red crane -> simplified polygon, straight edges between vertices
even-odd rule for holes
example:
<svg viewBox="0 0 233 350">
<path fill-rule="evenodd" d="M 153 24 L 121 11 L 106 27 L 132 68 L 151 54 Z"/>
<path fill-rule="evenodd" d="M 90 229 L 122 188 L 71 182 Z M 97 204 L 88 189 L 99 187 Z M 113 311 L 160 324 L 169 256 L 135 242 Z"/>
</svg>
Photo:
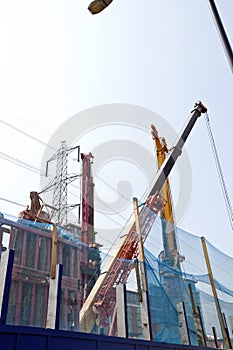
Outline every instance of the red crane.
<svg viewBox="0 0 233 350">
<path fill-rule="evenodd" d="M 116 285 L 126 283 L 127 280 L 131 271 L 134 267 L 134 261 L 138 256 L 138 241 L 135 223 L 130 230 L 125 241 L 117 255 L 104 283 L 99 290 L 97 299 L 93 306 L 93 311 L 98 315 L 97 323 L 102 327 L 106 327 L 108 324 L 108 317 L 112 314 L 116 300 Z M 147 200 L 140 213 L 140 220 L 143 242 L 145 241 L 155 221 L 157 213 L 164 208 L 165 202 L 158 191 L 154 195 L 149 197 Z"/>
<path fill-rule="evenodd" d="M 117 250 L 106 266 L 104 270 L 100 275 L 84 304 L 80 312 L 80 331 L 91 332 L 98 314 L 97 320 L 100 325 L 104 326 L 108 317 L 112 312 L 116 301 L 115 294 L 115 288 L 117 284 L 126 282 L 128 276 L 133 266 L 133 260 L 138 256 L 137 247 L 136 230 L 133 216 L 130 223 L 130 229 L 126 228 L 127 231 L 125 235 L 121 237 L 121 241 Z M 199 116 L 207 111 L 206 107 L 199 101 L 195 105 L 187 122 L 170 154 L 162 164 L 148 193 L 145 205 L 140 208 L 140 219 L 142 239 L 145 240 L 153 225 L 156 215 L 163 207 L 165 203 L 159 192 L 160 192 L 174 165 L 181 152 L 185 142 L 189 135 Z"/>
</svg>

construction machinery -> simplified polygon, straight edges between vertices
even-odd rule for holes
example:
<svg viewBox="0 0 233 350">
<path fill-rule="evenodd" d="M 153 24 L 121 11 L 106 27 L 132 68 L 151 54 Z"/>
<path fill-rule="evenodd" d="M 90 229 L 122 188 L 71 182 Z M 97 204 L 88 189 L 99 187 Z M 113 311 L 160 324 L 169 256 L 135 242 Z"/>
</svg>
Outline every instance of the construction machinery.
<svg viewBox="0 0 233 350">
<path fill-rule="evenodd" d="M 181 270 L 181 262 L 184 261 L 184 257 L 180 254 L 177 246 L 177 242 L 175 224 L 169 179 L 167 177 L 161 190 L 161 194 L 166 202 L 163 209 L 160 214 L 161 218 L 162 239 L 163 249 L 159 255 L 159 272 L 160 282 L 164 291 L 174 306 L 179 302 L 183 300 L 182 295 L 182 290 L 183 283 L 181 274 L 176 272 Z M 169 305 L 167 309 L 165 304 L 162 302 L 161 287 L 153 286 L 153 294 L 154 296 L 151 302 L 151 306 L 156 310 L 156 315 L 152 315 L 152 327 L 154 336 L 158 339 L 165 332 L 169 332 L 179 343 L 180 339 L 180 335 L 176 330 L 176 326 L 164 327 L 165 323 L 160 321 L 164 319 L 164 314 L 169 314 Z M 164 137 L 159 137 L 156 127 L 152 124 L 151 127 L 151 132 L 155 147 L 158 168 L 159 170 L 169 153 L 169 150 L 166 141 Z M 179 322 L 177 317 L 177 324 Z"/>
<path fill-rule="evenodd" d="M 96 243 L 95 239 L 94 224 L 94 205 L 93 201 L 94 185 L 91 171 L 91 167 L 93 155 L 91 153 L 87 154 L 81 153 L 82 165 L 82 204 L 81 202 L 82 214 L 81 241 L 83 242 L 80 260 L 81 284 L 82 298 L 81 304 L 84 303 L 98 276 L 100 271 L 100 253 L 99 249 L 100 245 Z M 31 205 L 19 213 L 19 221 L 23 219 L 35 222 L 39 222 L 47 224 L 54 224 L 53 219 L 53 213 L 60 210 L 44 203 L 39 195 L 37 191 L 30 192 Z M 52 210 L 50 215 L 48 209 Z M 64 188 L 63 183 L 60 188 Z M 42 209 L 46 208 L 47 212 Z M 64 202 L 65 206 L 68 203 Z"/>
<path fill-rule="evenodd" d="M 175 224 L 172 205 L 171 194 L 170 188 L 169 179 L 167 178 L 162 188 L 161 193 L 162 197 L 165 199 L 166 203 L 163 210 L 161 214 L 163 228 L 162 232 L 163 236 L 163 244 L 164 250 L 162 253 L 161 257 L 164 262 L 165 260 L 168 265 L 174 268 L 180 268 L 180 264 L 185 258 L 179 254 L 177 246 L 176 235 L 174 225 Z M 151 126 L 151 133 L 155 144 L 157 157 L 158 168 L 160 168 L 165 160 L 166 156 L 169 152 L 166 142 L 165 138 L 161 138 L 158 136 L 158 132 L 153 124 Z"/>
<path fill-rule="evenodd" d="M 38 193 L 39 192 L 33 191 L 30 193 L 31 207 L 27 206 L 27 208 L 19 213 L 18 217 L 20 218 L 18 219 L 23 219 L 38 222 L 46 223 L 51 224 L 50 216 L 48 212 L 44 211 L 43 212 L 43 208 L 49 206 L 44 204 Z M 52 208 L 51 205 L 50 208 Z"/>
<path fill-rule="evenodd" d="M 116 301 L 115 292 L 116 284 L 125 283 L 134 265 L 133 261 L 138 257 L 137 234 L 133 215 L 128 225 L 122 235 L 120 239 L 119 245 L 116 249 L 112 257 L 108 262 L 104 270 L 100 275 L 80 311 L 80 331 L 91 332 L 96 322 L 103 327 L 107 325 L 108 317 L 112 314 Z M 160 193 L 177 159 L 181 153 L 184 145 L 196 121 L 201 114 L 207 112 L 206 108 L 199 100 L 195 105 L 182 132 L 179 137 L 177 142 L 167 157 L 162 163 L 158 171 L 153 184 L 149 189 L 143 206 L 141 206 L 139 212 L 142 235 L 142 240 L 145 241 L 154 223 L 156 217 L 155 213 L 159 213 L 164 207 L 165 201 Z M 173 240 L 173 249 L 172 260 L 178 264 L 177 253 L 177 249 Z"/>
<path fill-rule="evenodd" d="M 94 221 L 94 188 L 93 177 L 91 171 L 91 167 L 93 156 L 91 153 L 87 154 L 81 153 L 82 165 L 82 220 L 81 239 L 84 244 L 82 247 L 82 252 L 80 264 L 80 268 L 82 279 L 82 304 L 84 303 L 98 276 L 100 272 L 100 260 L 99 245 L 95 242 Z"/>
<path fill-rule="evenodd" d="M 163 245 L 163 250 L 159 256 L 162 262 L 160 269 L 160 276 L 161 282 L 168 296 L 176 298 L 179 300 L 180 293 L 179 290 L 180 283 L 180 278 L 176 278 L 176 282 L 174 285 L 174 276 L 170 274 L 171 268 L 181 270 L 181 263 L 185 260 L 184 256 L 180 254 L 178 249 L 177 242 L 174 217 L 173 210 L 170 187 L 169 180 L 167 177 L 161 190 L 161 194 L 166 202 L 162 212 L 161 213 L 162 237 Z M 158 132 L 154 125 L 152 123 L 151 128 L 151 132 L 155 145 L 156 152 L 157 158 L 158 169 L 161 167 L 167 156 L 169 152 L 165 138 L 159 137 Z M 165 267 L 168 266 L 168 269 Z"/>
</svg>

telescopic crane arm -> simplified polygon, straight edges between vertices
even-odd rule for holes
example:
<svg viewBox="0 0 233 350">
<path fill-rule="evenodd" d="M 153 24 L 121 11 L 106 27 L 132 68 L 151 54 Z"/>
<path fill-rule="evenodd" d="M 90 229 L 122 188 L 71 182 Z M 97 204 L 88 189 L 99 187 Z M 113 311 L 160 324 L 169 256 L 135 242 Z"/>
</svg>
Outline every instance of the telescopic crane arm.
<svg viewBox="0 0 233 350">
<path fill-rule="evenodd" d="M 195 123 L 202 113 L 206 113 L 207 112 L 207 108 L 199 101 L 197 103 L 196 101 L 194 108 L 191 113 L 187 122 L 176 144 L 173 148 L 168 158 L 164 161 L 157 174 L 154 181 L 154 184 L 150 191 L 150 195 L 152 195 L 156 193 L 156 192 L 160 192 L 173 167 L 177 159 L 181 153 L 184 145 Z"/>
<path fill-rule="evenodd" d="M 91 332 L 96 320 L 97 313 L 98 314 L 100 323 L 104 326 L 104 317 L 109 316 L 115 304 L 115 296 L 114 294 L 116 285 L 120 283 L 125 283 L 132 268 L 132 264 L 126 271 L 127 267 L 123 265 L 124 261 L 137 258 L 137 248 L 135 223 L 133 214 L 130 220 L 130 224 L 125 228 L 125 232 L 122 233 L 120 245 L 118 247 L 102 273 L 100 275 L 82 307 L 80 311 L 80 331 Z M 206 113 L 207 109 L 199 100 L 195 105 L 181 134 L 171 152 L 160 168 L 155 178 L 154 182 L 149 190 L 145 202 L 145 206 L 140 207 L 140 219 L 143 238 L 144 242 L 154 222 L 155 218 L 155 214 L 150 215 L 151 212 L 158 213 L 159 210 L 163 209 L 160 192 L 174 165 L 181 152 L 184 145 L 195 123 L 202 113 Z M 147 206 L 151 210 L 146 210 Z"/>
<path fill-rule="evenodd" d="M 161 213 L 162 221 L 162 229 L 163 247 L 164 249 L 160 256 L 162 260 L 166 262 L 170 266 L 174 268 L 180 268 L 180 262 L 184 260 L 184 257 L 179 254 L 177 246 L 174 217 L 173 212 L 172 202 L 170 188 L 169 179 L 167 178 L 162 188 L 161 193 L 162 196 L 166 202 L 163 209 Z M 151 126 L 151 132 L 155 145 L 157 158 L 158 170 L 162 165 L 165 160 L 167 155 L 169 151 L 167 147 L 166 140 L 158 135 L 158 132 L 153 124 Z"/>
<path fill-rule="evenodd" d="M 165 160 L 167 155 L 169 151 L 167 147 L 166 140 L 163 138 L 159 137 L 158 132 L 154 125 L 152 123 L 151 128 L 151 132 L 155 145 L 157 158 L 158 168 L 159 170 Z M 170 188 L 169 181 L 167 178 L 162 188 L 161 193 L 162 196 L 166 201 L 163 212 L 163 216 L 168 223 L 174 224 L 174 220 L 172 207 L 172 203 L 170 193 Z"/>
</svg>

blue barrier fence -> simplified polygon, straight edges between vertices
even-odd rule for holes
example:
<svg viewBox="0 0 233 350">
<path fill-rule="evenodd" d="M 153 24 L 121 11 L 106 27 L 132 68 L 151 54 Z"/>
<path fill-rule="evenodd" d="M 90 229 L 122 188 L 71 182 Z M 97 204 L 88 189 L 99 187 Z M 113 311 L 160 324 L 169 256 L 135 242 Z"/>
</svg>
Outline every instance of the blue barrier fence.
<svg viewBox="0 0 233 350">
<path fill-rule="evenodd" d="M 177 345 L 166 343 L 151 342 L 142 340 L 120 338 L 118 337 L 113 337 L 83 333 L 45 329 L 31 327 L 9 326 L 0 326 L 0 350 L 63 350 L 65 349 L 70 350 L 146 350 L 176 350 L 181 349 L 179 350 L 189 349 L 187 350 L 208 349 L 204 348 L 191 346 Z"/>
</svg>

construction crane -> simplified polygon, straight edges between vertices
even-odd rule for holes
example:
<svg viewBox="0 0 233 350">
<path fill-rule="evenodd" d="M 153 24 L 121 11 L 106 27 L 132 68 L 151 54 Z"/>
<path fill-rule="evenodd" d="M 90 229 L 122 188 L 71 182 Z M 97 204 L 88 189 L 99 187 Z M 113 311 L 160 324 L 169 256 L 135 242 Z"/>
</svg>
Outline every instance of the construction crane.
<svg viewBox="0 0 233 350">
<path fill-rule="evenodd" d="M 174 219 L 170 188 L 169 179 L 167 178 L 162 188 L 161 193 L 162 197 L 165 199 L 166 203 L 163 210 L 162 215 L 162 224 L 163 228 L 162 232 L 163 236 L 163 244 L 164 250 L 161 256 L 162 260 L 166 261 L 166 263 L 174 268 L 180 268 L 180 264 L 183 260 L 183 257 L 180 256 L 178 251 L 176 239 L 176 235 L 174 225 L 175 224 Z M 161 138 L 158 136 L 158 132 L 154 125 L 151 125 L 151 133 L 155 144 L 156 150 L 158 169 L 160 168 L 165 160 L 169 150 L 168 150 L 165 138 Z"/>
<path fill-rule="evenodd" d="M 84 303 L 98 276 L 100 271 L 100 266 L 99 245 L 97 245 L 95 241 L 94 222 L 94 187 L 93 178 L 91 170 L 91 167 L 93 156 L 91 153 L 87 154 L 81 153 L 82 165 L 82 222 L 81 239 L 84 244 L 82 250 L 80 265 L 82 280 L 82 292 L 83 290 L 82 304 Z"/>
<path fill-rule="evenodd" d="M 170 297 L 174 296 L 179 297 L 179 288 L 178 277 L 176 285 L 174 283 L 174 276 L 171 276 L 170 269 L 166 269 L 166 266 L 171 267 L 175 269 L 181 270 L 181 262 L 184 261 L 184 257 L 178 251 L 174 217 L 173 210 L 170 187 L 169 179 L 167 178 L 162 188 L 161 193 L 166 202 L 163 210 L 161 213 L 162 233 L 163 247 L 164 250 L 160 253 L 160 257 L 162 261 L 160 272 L 161 281 L 164 289 Z M 155 145 L 157 159 L 158 169 L 160 168 L 165 160 L 167 155 L 169 152 L 165 138 L 159 137 L 158 132 L 154 125 L 152 123 L 151 128 L 151 132 Z"/>
<path fill-rule="evenodd" d="M 91 332 L 96 321 L 103 327 L 108 325 L 107 319 L 112 313 L 116 302 L 115 289 L 117 284 L 125 283 L 134 265 L 133 260 L 137 258 L 138 254 L 136 231 L 134 216 L 132 216 L 129 223 L 122 235 L 120 239 L 119 245 L 116 249 L 112 257 L 108 262 L 104 270 L 100 275 L 80 311 L 80 331 Z M 142 235 L 142 240 L 145 241 L 154 223 L 156 215 L 159 211 L 163 210 L 165 202 L 160 192 L 182 150 L 183 146 L 199 116 L 207 111 L 206 107 L 199 101 L 195 105 L 183 130 L 176 144 L 172 149 L 168 157 L 163 162 L 155 177 L 154 182 L 149 189 L 143 206 L 141 206 L 139 211 Z"/>
<path fill-rule="evenodd" d="M 127 235 L 123 235 L 123 240 L 116 252 L 115 252 L 105 268 L 107 270 L 100 275 L 82 308 L 80 312 L 80 331 L 92 332 L 91 331 L 96 320 L 98 325 L 105 328 L 108 324 L 108 317 L 111 315 L 114 308 L 116 299 L 115 292 L 116 285 L 125 283 L 131 271 L 134 267 L 134 261 L 138 256 L 136 233 L 136 225 L 133 223 Z M 153 195 L 148 197 L 148 198 L 140 213 L 140 219 L 143 241 L 146 239 L 155 221 L 155 215 L 164 207 L 165 202 L 158 191 Z"/>
</svg>

